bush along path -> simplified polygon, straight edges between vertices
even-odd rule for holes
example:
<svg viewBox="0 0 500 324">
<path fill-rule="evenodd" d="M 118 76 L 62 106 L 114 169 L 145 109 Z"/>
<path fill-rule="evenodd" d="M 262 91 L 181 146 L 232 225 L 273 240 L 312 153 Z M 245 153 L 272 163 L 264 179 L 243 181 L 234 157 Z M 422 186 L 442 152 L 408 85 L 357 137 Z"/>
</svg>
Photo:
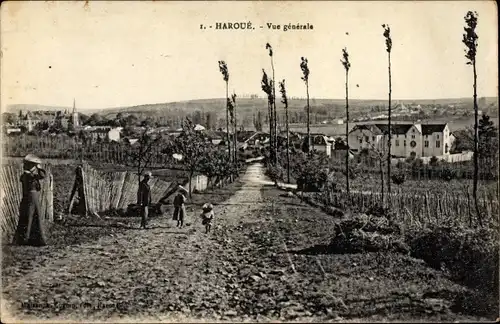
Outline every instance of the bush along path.
<svg viewBox="0 0 500 324">
<path fill-rule="evenodd" d="M 188 226 L 183 229 L 176 229 L 170 217 L 156 219 L 151 231 L 130 230 L 116 233 L 93 242 L 70 246 L 54 252 L 42 262 L 33 262 L 22 269 L 8 269 L 9 277 L 3 288 L 3 294 L 9 302 L 9 312 L 19 319 L 105 320 L 162 321 L 282 321 L 401 320 L 462 321 L 479 319 L 453 313 L 456 296 L 463 295 L 465 288 L 450 281 L 441 271 L 432 269 L 424 263 L 405 254 L 405 247 L 385 238 L 377 238 L 370 252 L 346 249 L 339 239 L 333 240 L 339 231 L 339 220 L 303 203 L 297 198 L 278 190 L 265 178 L 261 164 L 252 164 L 239 180 L 242 184 L 227 200 L 215 206 L 215 219 L 212 234 L 204 235 L 198 211 L 189 213 Z M 359 241 L 364 232 L 371 232 L 378 224 L 373 222 L 353 237 Z M 382 223 L 386 235 L 398 230 Z"/>
</svg>

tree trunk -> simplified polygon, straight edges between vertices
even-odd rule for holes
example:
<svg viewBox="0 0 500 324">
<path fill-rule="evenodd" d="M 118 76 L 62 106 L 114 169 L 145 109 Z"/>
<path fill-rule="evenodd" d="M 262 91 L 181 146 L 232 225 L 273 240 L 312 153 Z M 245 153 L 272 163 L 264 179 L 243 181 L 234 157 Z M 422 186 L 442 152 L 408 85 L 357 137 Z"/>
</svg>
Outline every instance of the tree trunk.
<svg viewBox="0 0 500 324">
<path fill-rule="evenodd" d="M 306 82 L 307 106 L 307 128 L 308 146 L 307 151 L 310 152 L 311 152 L 311 146 L 312 140 L 311 142 L 310 125 L 310 111 L 309 96 L 308 83 L 308 79 Z"/>
<path fill-rule="evenodd" d="M 473 75 L 474 79 L 473 88 L 474 92 L 473 96 L 474 106 L 474 117 L 475 121 L 474 126 L 474 168 L 473 191 L 473 196 L 477 218 L 478 218 L 479 224 L 482 228 L 482 217 L 480 213 L 478 199 L 477 195 L 478 185 L 478 173 L 479 169 L 478 160 L 479 149 L 478 145 L 479 141 L 478 126 L 478 116 L 477 93 L 477 81 L 476 62 L 474 58 L 473 65 Z"/>
<path fill-rule="evenodd" d="M 392 137 L 391 122 L 391 97 L 392 93 L 391 80 L 391 64 L 390 51 L 388 54 L 388 62 L 389 84 L 389 88 L 388 111 L 388 149 L 387 164 L 388 162 L 387 169 L 387 179 L 388 183 L 387 186 L 388 194 L 390 197 L 391 193 L 391 141 Z M 391 200 L 389 198 L 388 203 L 389 201 L 388 207 L 390 207 L 390 202 Z"/>
<path fill-rule="evenodd" d="M 346 70 L 346 80 L 345 84 L 346 96 L 346 154 L 345 158 L 346 162 L 346 191 L 349 195 L 350 192 L 349 183 L 349 139 L 348 135 L 349 131 L 349 112 L 348 91 L 348 70 Z"/>
<path fill-rule="evenodd" d="M 237 133 L 236 135 L 237 129 L 236 110 L 236 106 L 234 103 L 234 126 L 233 141 L 234 157 L 234 161 L 236 173 L 236 177 L 238 174 L 238 170 L 237 147 Z"/>
<path fill-rule="evenodd" d="M 278 164 L 278 144 L 277 123 L 277 114 L 276 105 L 275 84 L 275 74 L 274 65 L 272 57 L 271 56 L 271 61 L 273 77 L 273 113 L 274 141 L 275 145 L 274 150 L 274 155 L 276 167 Z"/>
<path fill-rule="evenodd" d="M 381 202 L 382 208 L 384 205 L 384 182 L 383 165 L 383 156 L 381 156 L 379 162 L 380 175 L 381 183 Z"/>
<path fill-rule="evenodd" d="M 192 178 L 194 174 L 194 171 L 190 171 L 189 178 L 189 197 L 192 198 Z"/>
<path fill-rule="evenodd" d="M 269 153 L 270 155 L 270 159 L 273 164 L 274 161 L 273 155 L 274 150 L 273 145 L 274 139 L 273 134 L 272 115 L 272 107 L 268 99 L 268 108 L 269 126 L 269 141 L 270 149 Z"/>
<path fill-rule="evenodd" d="M 286 146 L 287 154 L 286 152 L 287 160 L 287 182 L 289 185 L 291 181 L 290 178 L 290 161 L 289 142 L 289 130 L 288 111 L 288 107 L 286 104 L 285 108 L 285 112 L 286 116 L 285 115 L 286 131 Z"/>
<path fill-rule="evenodd" d="M 229 124 L 229 110 L 228 101 L 229 97 L 228 92 L 228 81 L 226 81 L 226 125 L 227 133 L 226 137 L 228 149 L 229 158 L 230 160 L 232 159 L 231 150 L 230 138 L 229 131 L 230 131 Z"/>
</svg>

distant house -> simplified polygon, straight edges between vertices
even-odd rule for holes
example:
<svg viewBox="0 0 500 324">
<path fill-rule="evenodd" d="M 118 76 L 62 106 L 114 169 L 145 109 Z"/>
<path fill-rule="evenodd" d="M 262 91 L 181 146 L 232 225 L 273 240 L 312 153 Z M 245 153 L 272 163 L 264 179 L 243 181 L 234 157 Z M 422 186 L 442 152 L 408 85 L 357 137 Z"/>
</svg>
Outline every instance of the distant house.
<svg viewBox="0 0 500 324">
<path fill-rule="evenodd" d="M 87 131 L 92 141 L 104 140 L 107 136 L 109 130 L 103 129 L 91 129 Z"/>
<path fill-rule="evenodd" d="M 391 154 L 396 157 L 415 157 L 438 156 L 449 154 L 454 137 L 450 135 L 448 124 L 396 124 L 392 125 Z M 358 152 L 365 148 L 370 149 L 385 150 L 387 146 L 388 124 L 365 124 L 363 125 L 356 125 L 349 133 L 349 145 L 353 150 Z"/>
<path fill-rule="evenodd" d="M 333 145 L 332 154 L 332 158 L 339 159 L 345 159 L 347 147 L 343 139 L 339 139 L 339 140 L 334 141 Z M 354 152 L 350 148 L 349 153 L 349 159 L 353 159 L 355 156 Z"/>
<path fill-rule="evenodd" d="M 108 140 L 118 142 L 120 141 L 120 135 L 122 128 L 123 127 L 116 127 L 118 128 L 113 128 L 110 130 L 109 131 L 107 135 Z"/>
<path fill-rule="evenodd" d="M 36 116 L 34 116 L 32 112 L 28 111 L 27 113 L 20 118 L 17 122 L 17 126 L 21 127 L 25 127 L 27 130 L 29 132 L 33 131 L 36 125 L 42 122 L 42 120 Z"/>
<path fill-rule="evenodd" d="M 316 151 L 323 152 L 328 156 L 330 157 L 332 153 L 333 144 L 330 138 L 330 137 L 327 136 L 323 134 L 315 133 L 317 134 L 311 134 L 311 139 L 312 139 L 311 143 Z M 294 137 L 295 147 L 297 147 L 295 140 L 295 138 L 299 138 L 300 140 L 300 146 L 305 145 L 308 141 L 308 139 L 307 134 L 295 133 L 294 132 Z"/>
<path fill-rule="evenodd" d="M 240 131 L 236 133 L 238 143 L 237 145 L 238 149 L 243 150 L 245 150 L 250 147 L 255 147 L 256 143 L 259 143 L 259 135 L 264 134 L 260 132 L 250 131 Z"/>
<path fill-rule="evenodd" d="M 118 127 L 114 128 L 107 126 L 95 126 L 97 127 L 85 128 L 84 131 L 88 133 L 91 139 L 95 141 L 100 140 L 112 141 L 119 142 L 121 137 L 121 133 L 122 127 Z"/>
</svg>

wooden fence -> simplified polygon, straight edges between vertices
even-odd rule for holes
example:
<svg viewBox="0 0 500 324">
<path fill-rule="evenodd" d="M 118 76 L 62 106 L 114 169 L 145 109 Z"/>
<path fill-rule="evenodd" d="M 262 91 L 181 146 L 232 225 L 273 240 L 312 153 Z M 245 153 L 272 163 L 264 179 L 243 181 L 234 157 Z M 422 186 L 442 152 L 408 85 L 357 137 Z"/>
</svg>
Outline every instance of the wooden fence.
<svg viewBox="0 0 500 324">
<path fill-rule="evenodd" d="M 83 178 L 85 209 L 90 213 L 98 213 L 113 210 L 126 210 L 129 205 L 137 203 L 137 195 L 139 183 L 139 176 L 132 172 L 127 171 L 121 172 L 103 172 L 95 170 L 89 164 L 83 164 Z M 174 181 L 169 182 L 153 177 L 149 182 L 151 190 L 152 202 L 155 203 L 172 191 L 180 184 L 189 187 L 188 181 L 186 180 L 179 183 Z M 203 191 L 207 189 L 208 185 L 208 178 L 203 175 L 198 175 L 192 178 L 192 191 Z"/>
<path fill-rule="evenodd" d="M 124 210 L 131 204 L 137 203 L 137 195 L 139 183 L 139 176 L 131 172 L 103 172 L 95 170 L 89 164 L 83 164 L 83 174 L 84 198 L 86 210 L 91 213 L 97 213 L 112 210 Z M 177 182 L 168 182 L 153 177 L 149 182 L 151 189 L 152 201 L 157 202 L 176 186 Z"/>
<path fill-rule="evenodd" d="M 0 223 L 2 235 L 2 239 L 11 240 L 17 226 L 19 218 L 19 209 L 22 197 L 22 190 L 20 181 L 20 177 L 23 171 L 21 165 L 2 165 L 0 169 Z M 47 174 L 45 179 L 41 181 L 40 206 L 41 217 L 45 226 L 49 227 L 53 220 L 53 177 L 49 166 L 46 167 Z"/>
<path fill-rule="evenodd" d="M 350 208 L 354 208 L 365 213 L 371 207 L 378 205 L 382 205 L 387 206 L 390 202 L 391 211 L 396 215 L 397 219 L 411 225 L 418 223 L 442 224 L 446 222 L 457 222 L 463 224 L 467 224 L 472 217 L 476 223 L 475 209 L 471 193 L 469 197 L 463 195 L 459 195 L 455 192 L 446 192 L 418 194 L 406 194 L 402 192 L 394 193 L 389 196 L 386 194 L 382 202 L 382 195 L 378 192 L 352 192 L 348 194 L 345 192 L 326 192 L 314 195 L 316 199 L 327 205 L 334 206 L 343 209 Z M 496 222 L 499 212 L 499 208 L 498 197 L 493 193 L 484 191 L 478 193 L 478 197 L 480 212 L 486 220 Z"/>
</svg>

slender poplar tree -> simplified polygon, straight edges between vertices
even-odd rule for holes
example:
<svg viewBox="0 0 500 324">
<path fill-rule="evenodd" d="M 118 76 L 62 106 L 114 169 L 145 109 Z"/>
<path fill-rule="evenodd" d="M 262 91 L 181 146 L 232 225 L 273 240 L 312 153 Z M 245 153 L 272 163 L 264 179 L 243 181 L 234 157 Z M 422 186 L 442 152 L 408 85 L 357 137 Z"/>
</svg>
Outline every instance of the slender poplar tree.
<svg viewBox="0 0 500 324">
<path fill-rule="evenodd" d="M 225 62 L 226 61 L 219 61 L 219 69 L 223 76 L 223 80 L 225 81 L 226 85 L 226 122 L 227 132 L 226 137 L 229 157 L 231 158 L 231 148 L 229 130 L 229 101 L 228 88 L 229 74 L 227 66 Z"/>
<path fill-rule="evenodd" d="M 282 95 L 282 100 L 280 101 L 284 104 L 285 114 L 286 136 L 286 147 L 287 167 L 287 183 L 290 184 L 290 161 L 289 140 L 289 130 L 288 109 L 288 102 L 285 85 L 285 80 L 283 80 L 280 84 L 280 91 Z"/>
<path fill-rule="evenodd" d="M 341 62 L 344 67 L 345 71 L 345 90 L 346 112 L 346 126 L 345 130 L 346 136 L 346 154 L 345 158 L 346 162 L 346 190 L 348 194 L 350 193 L 349 182 L 349 125 L 349 112 L 348 89 L 348 82 L 349 70 L 351 66 L 349 59 L 349 55 L 346 47 L 342 51 L 342 57 Z"/>
<path fill-rule="evenodd" d="M 272 145 L 275 145 L 273 138 L 273 132 L 272 113 L 272 109 L 274 101 L 273 92 L 273 84 L 274 82 L 268 78 L 267 74 L 263 68 L 263 75 L 261 83 L 261 87 L 263 91 L 267 94 L 268 102 L 268 108 L 270 127 L 270 150 L 271 158 L 274 153 L 274 146 Z M 274 163 L 274 159 L 272 157 L 270 162 Z"/>
<path fill-rule="evenodd" d="M 233 132 L 233 140 L 234 146 L 233 144 L 234 157 L 235 169 L 238 170 L 237 148 L 237 127 L 236 108 L 236 97 L 237 97 L 235 93 L 233 93 L 231 97 L 232 101 L 231 106 L 232 104 L 232 112 Z"/>
<path fill-rule="evenodd" d="M 301 60 L 300 67 L 304 76 L 300 78 L 305 82 L 306 87 L 307 101 L 307 137 L 308 141 L 307 150 L 309 153 L 311 150 L 311 146 L 312 140 L 311 142 L 310 125 L 310 114 L 309 93 L 309 76 L 310 72 L 308 66 L 308 62 L 307 58 L 301 56 Z"/>
<path fill-rule="evenodd" d="M 392 140 L 391 117 L 391 98 L 392 94 L 391 73 L 391 61 L 392 39 L 390 33 L 390 29 L 389 25 L 383 24 L 382 26 L 384 29 L 383 36 L 385 37 L 386 49 L 388 56 L 388 78 L 389 82 L 388 105 L 388 144 L 387 167 L 387 182 L 388 200 L 388 204 L 390 207 L 391 198 L 390 200 L 391 194 L 391 145 Z"/>
<path fill-rule="evenodd" d="M 473 196 L 476 212 L 481 227 L 482 225 L 482 218 L 480 214 L 477 194 L 478 186 L 479 160 L 478 162 L 479 152 L 479 143 L 478 120 L 477 86 L 477 81 L 476 58 L 478 43 L 478 36 L 476 33 L 478 18 L 477 12 L 468 11 L 464 18 L 466 26 L 464 28 L 465 34 L 464 32 L 462 42 L 466 45 L 465 56 L 467 59 L 467 65 L 472 65 L 473 71 L 473 94 L 474 116 L 474 150 L 473 161 L 474 165 L 473 188 Z"/>
<path fill-rule="evenodd" d="M 274 136 L 274 161 L 277 166 L 278 160 L 278 142 L 277 121 L 276 96 L 275 89 L 275 83 L 273 82 L 272 94 L 273 96 L 272 117 L 273 128 Z M 274 81 L 275 79 L 275 73 L 273 55 L 273 51 L 272 46 L 268 43 L 266 43 L 266 49 L 268 49 L 271 62 L 272 73 L 272 77 Z"/>
</svg>

